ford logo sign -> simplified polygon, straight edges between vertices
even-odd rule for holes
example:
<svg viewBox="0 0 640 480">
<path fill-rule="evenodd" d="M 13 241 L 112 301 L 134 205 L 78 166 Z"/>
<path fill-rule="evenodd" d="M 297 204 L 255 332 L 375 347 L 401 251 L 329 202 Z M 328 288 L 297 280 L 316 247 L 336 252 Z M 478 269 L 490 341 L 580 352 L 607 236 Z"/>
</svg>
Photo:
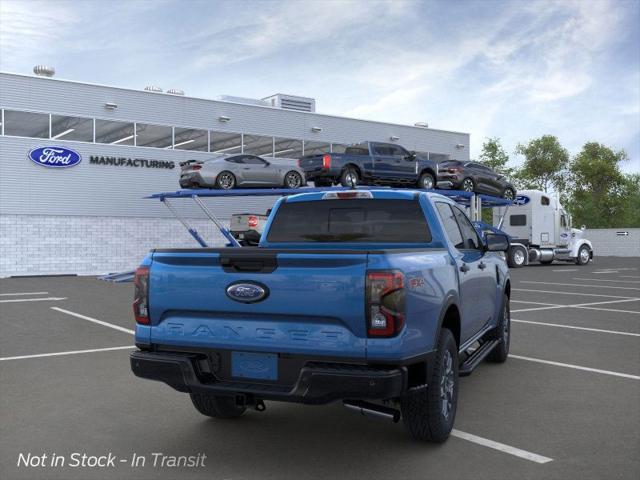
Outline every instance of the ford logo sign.
<svg viewBox="0 0 640 480">
<path fill-rule="evenodd" d="M 55 146 L 48 146 L 46 147 L 39 147 L 31 150 L 28 154 L 30 160 L 39 165 L 52 168 L 66 168 L 74 166 L 80 163 L 82 159 L 81 155 L 75 151 L 67 148 Z"/>
<path fill-rule="evenodd" d="M 243 303 L 254 303 L 265 299 L 269 294 L 268 288 L 264 285 L 253 282 L 238 281 L 231 284 L 227 287 L 226 292 L 227 296 L 233 300 Z"/>
<path fill-rule="evenodd" d="M 517 195 L 516 198 L 513 203 L 516 205 L 521 206 L 519 205 L 524 205 L 530 202 L 530 198 L 528 196 L 522 195 Z"/>
</svg>

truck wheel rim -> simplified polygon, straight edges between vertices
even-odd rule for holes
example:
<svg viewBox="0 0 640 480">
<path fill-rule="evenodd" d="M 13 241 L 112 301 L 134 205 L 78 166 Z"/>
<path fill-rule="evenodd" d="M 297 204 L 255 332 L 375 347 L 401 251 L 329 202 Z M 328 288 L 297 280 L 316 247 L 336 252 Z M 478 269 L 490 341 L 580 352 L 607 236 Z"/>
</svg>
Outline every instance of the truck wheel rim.
<svg viewBox="0 0 640 480">
<path fill-rule="evenodd" d="M 431 189 L 434 187 L 434 183 L 432 178 L 429 176 L 427 176 L 423 178 L 422 184 L 422 188 L 425 189 Z"/>
<path fill-rule="evenodd" d="M 224 189 L 228 189 L 232 188 L 234 184 L 234 180 L 230 174 L 222 174 L 220 177 L 219 181 L 219 185 Z"/>
<path fill-rule="evenodd" d="M 463 190 L 469 192 L 473 191 L 473 183 L 471 180 L 467 179 L 463 181 Z"/>
<path fill-rule="evenodd" d="M 351 172 L 346 174 L 345 179 L 346 181 L 349 186 L 356 186 L 357 182 L 357 175 L 354 173 Z"/>
<path fill-rule="evenodd" d="M 511 189 L 507 189 L 504 194 L 504 198 L 508 200 L 513 200 L 513 192 Z"/>
<path fill-rule="evenodd" d="M 588 261 L 589 257 L 589 252 L 586 248 L 582 248 L 580 252 L 580 258 L 583 263 L 585 263 Z"/>
<path fill-rule="evenodd" d="M 446 349 L 443 360 L 443 373 L 441 377 L 440 384 L 441 412 L 444 418 L 448 419 L 452 409 L 453 404 L 454 384 L 453 358 L 450 351 Z"/>
<path fill-rule="evenodd" d="M 514 253 L 514 263 L 518 265 L 522 265 L 523 264 L 525 259 L 524 254 L 521 249 L 517 249 Z"/>
<path fill-rule="evenodd" d="M 287 174 L 287 184 L 289 188 L 297 188 L 300 186 L 301 182 L 300 176 L 296 173 L 294 172 L 290 172 L 292 173 Z"/>
</svg>

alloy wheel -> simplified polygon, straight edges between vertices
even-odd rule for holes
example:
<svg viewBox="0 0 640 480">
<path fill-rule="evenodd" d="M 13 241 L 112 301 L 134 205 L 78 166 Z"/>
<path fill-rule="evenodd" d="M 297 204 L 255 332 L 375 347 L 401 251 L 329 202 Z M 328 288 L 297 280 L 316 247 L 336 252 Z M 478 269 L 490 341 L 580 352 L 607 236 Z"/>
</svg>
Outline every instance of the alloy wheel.
<svg viewBox="0 0 640 480">
<path fill-rule="evenodd" d="M 222 173 L 219 178 L 218 182 L 219 186 L 223 189 L 232 189 L 235 183 L 235 180 L 231 174 L 227 173 Z"/>
<path fill-rule="evenodd" d="M 462 189 L 467 192 L 472 192 L 474 187 L 473 181 L 470 179 L 468 178 L 464 180 L 462 185 Z"/>
<path fill-rule="evenodd" d="M 301 179 L 300 175 L 296 172 L 289 172 L 286 177 L 286 183 L 288 188 L 292 188 L 293 189 L 298 188 L 300 187 L 302 182 Z"/>
</svg>

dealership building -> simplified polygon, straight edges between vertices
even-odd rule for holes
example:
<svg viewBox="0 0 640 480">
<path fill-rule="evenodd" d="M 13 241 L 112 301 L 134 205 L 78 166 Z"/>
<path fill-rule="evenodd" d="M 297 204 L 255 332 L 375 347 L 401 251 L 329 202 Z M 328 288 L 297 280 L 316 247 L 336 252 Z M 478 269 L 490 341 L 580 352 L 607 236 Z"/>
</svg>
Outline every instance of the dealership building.
<svg viewBox="0 0 640 480">
<path fill-rule="evenodd" d="M 215 100 L 191 97 L 178 90 L 163 91 L 156 87 L 135 90 L 63 80 L 52 78 L 52 69 L 35 67 L 36 76 L 0 73 L 0 276 L 63 274 L 102 274 L 133 269 L 150 249 L 160 247 L 189 247 L 198 246 L 184 228 L 159 201 L 143 198 L 153 193 L 178 190 L 179 162 L 192 159 L 205 160 L 219 153 L 246 153 L 269 157 L 296 159 L 304 155 L 325 152 L 343 152 L 346 145 L 366 140 L 398 143 L 406 148 L 427 154 L 433 159 L 469 160 L 469 134 L 432 129 L 423 124 L 409 126 L 347 118 L 316 113 L 314 99 L 278 94 L 260 100 L 222 96 Z M 231 199 L 208 199 L 207 206 L 222 220 L 228 220 L 231 214 L 247 212 L 263 213 L 274 204 L 275 197 L 243 197 Z M 174 204 L 210 244 L 222 245 L 222 237 L 191 201 L 186 199 Z M 75 152 L 65 168 L 45 166 L 32 159 L 34 150 L 41 156 L 59 149 Z"/>
</svg>

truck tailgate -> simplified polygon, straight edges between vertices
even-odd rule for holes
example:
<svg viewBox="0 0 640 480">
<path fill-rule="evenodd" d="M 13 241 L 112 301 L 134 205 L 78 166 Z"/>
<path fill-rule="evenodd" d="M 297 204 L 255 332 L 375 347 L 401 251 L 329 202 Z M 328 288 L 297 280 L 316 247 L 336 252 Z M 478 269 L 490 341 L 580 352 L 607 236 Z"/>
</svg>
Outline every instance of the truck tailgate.
<svg viewBox="0 0 640 480">
<path fill-rule="evenodd" d="M 331 356 L 365 356 L 366 328 L 364 315 L 365 275 L 368 254 L 364 251 L 301 251 L 262 249 L 228 249 L 154 251 L 150 275 L 151 342 L 155 344 L 256 351 Z M 230 297 L 226 291 L 233 282 L 259 283 L 269 293 L 263 300 L 253 303 L 243 303 Z"/>
</svg>

